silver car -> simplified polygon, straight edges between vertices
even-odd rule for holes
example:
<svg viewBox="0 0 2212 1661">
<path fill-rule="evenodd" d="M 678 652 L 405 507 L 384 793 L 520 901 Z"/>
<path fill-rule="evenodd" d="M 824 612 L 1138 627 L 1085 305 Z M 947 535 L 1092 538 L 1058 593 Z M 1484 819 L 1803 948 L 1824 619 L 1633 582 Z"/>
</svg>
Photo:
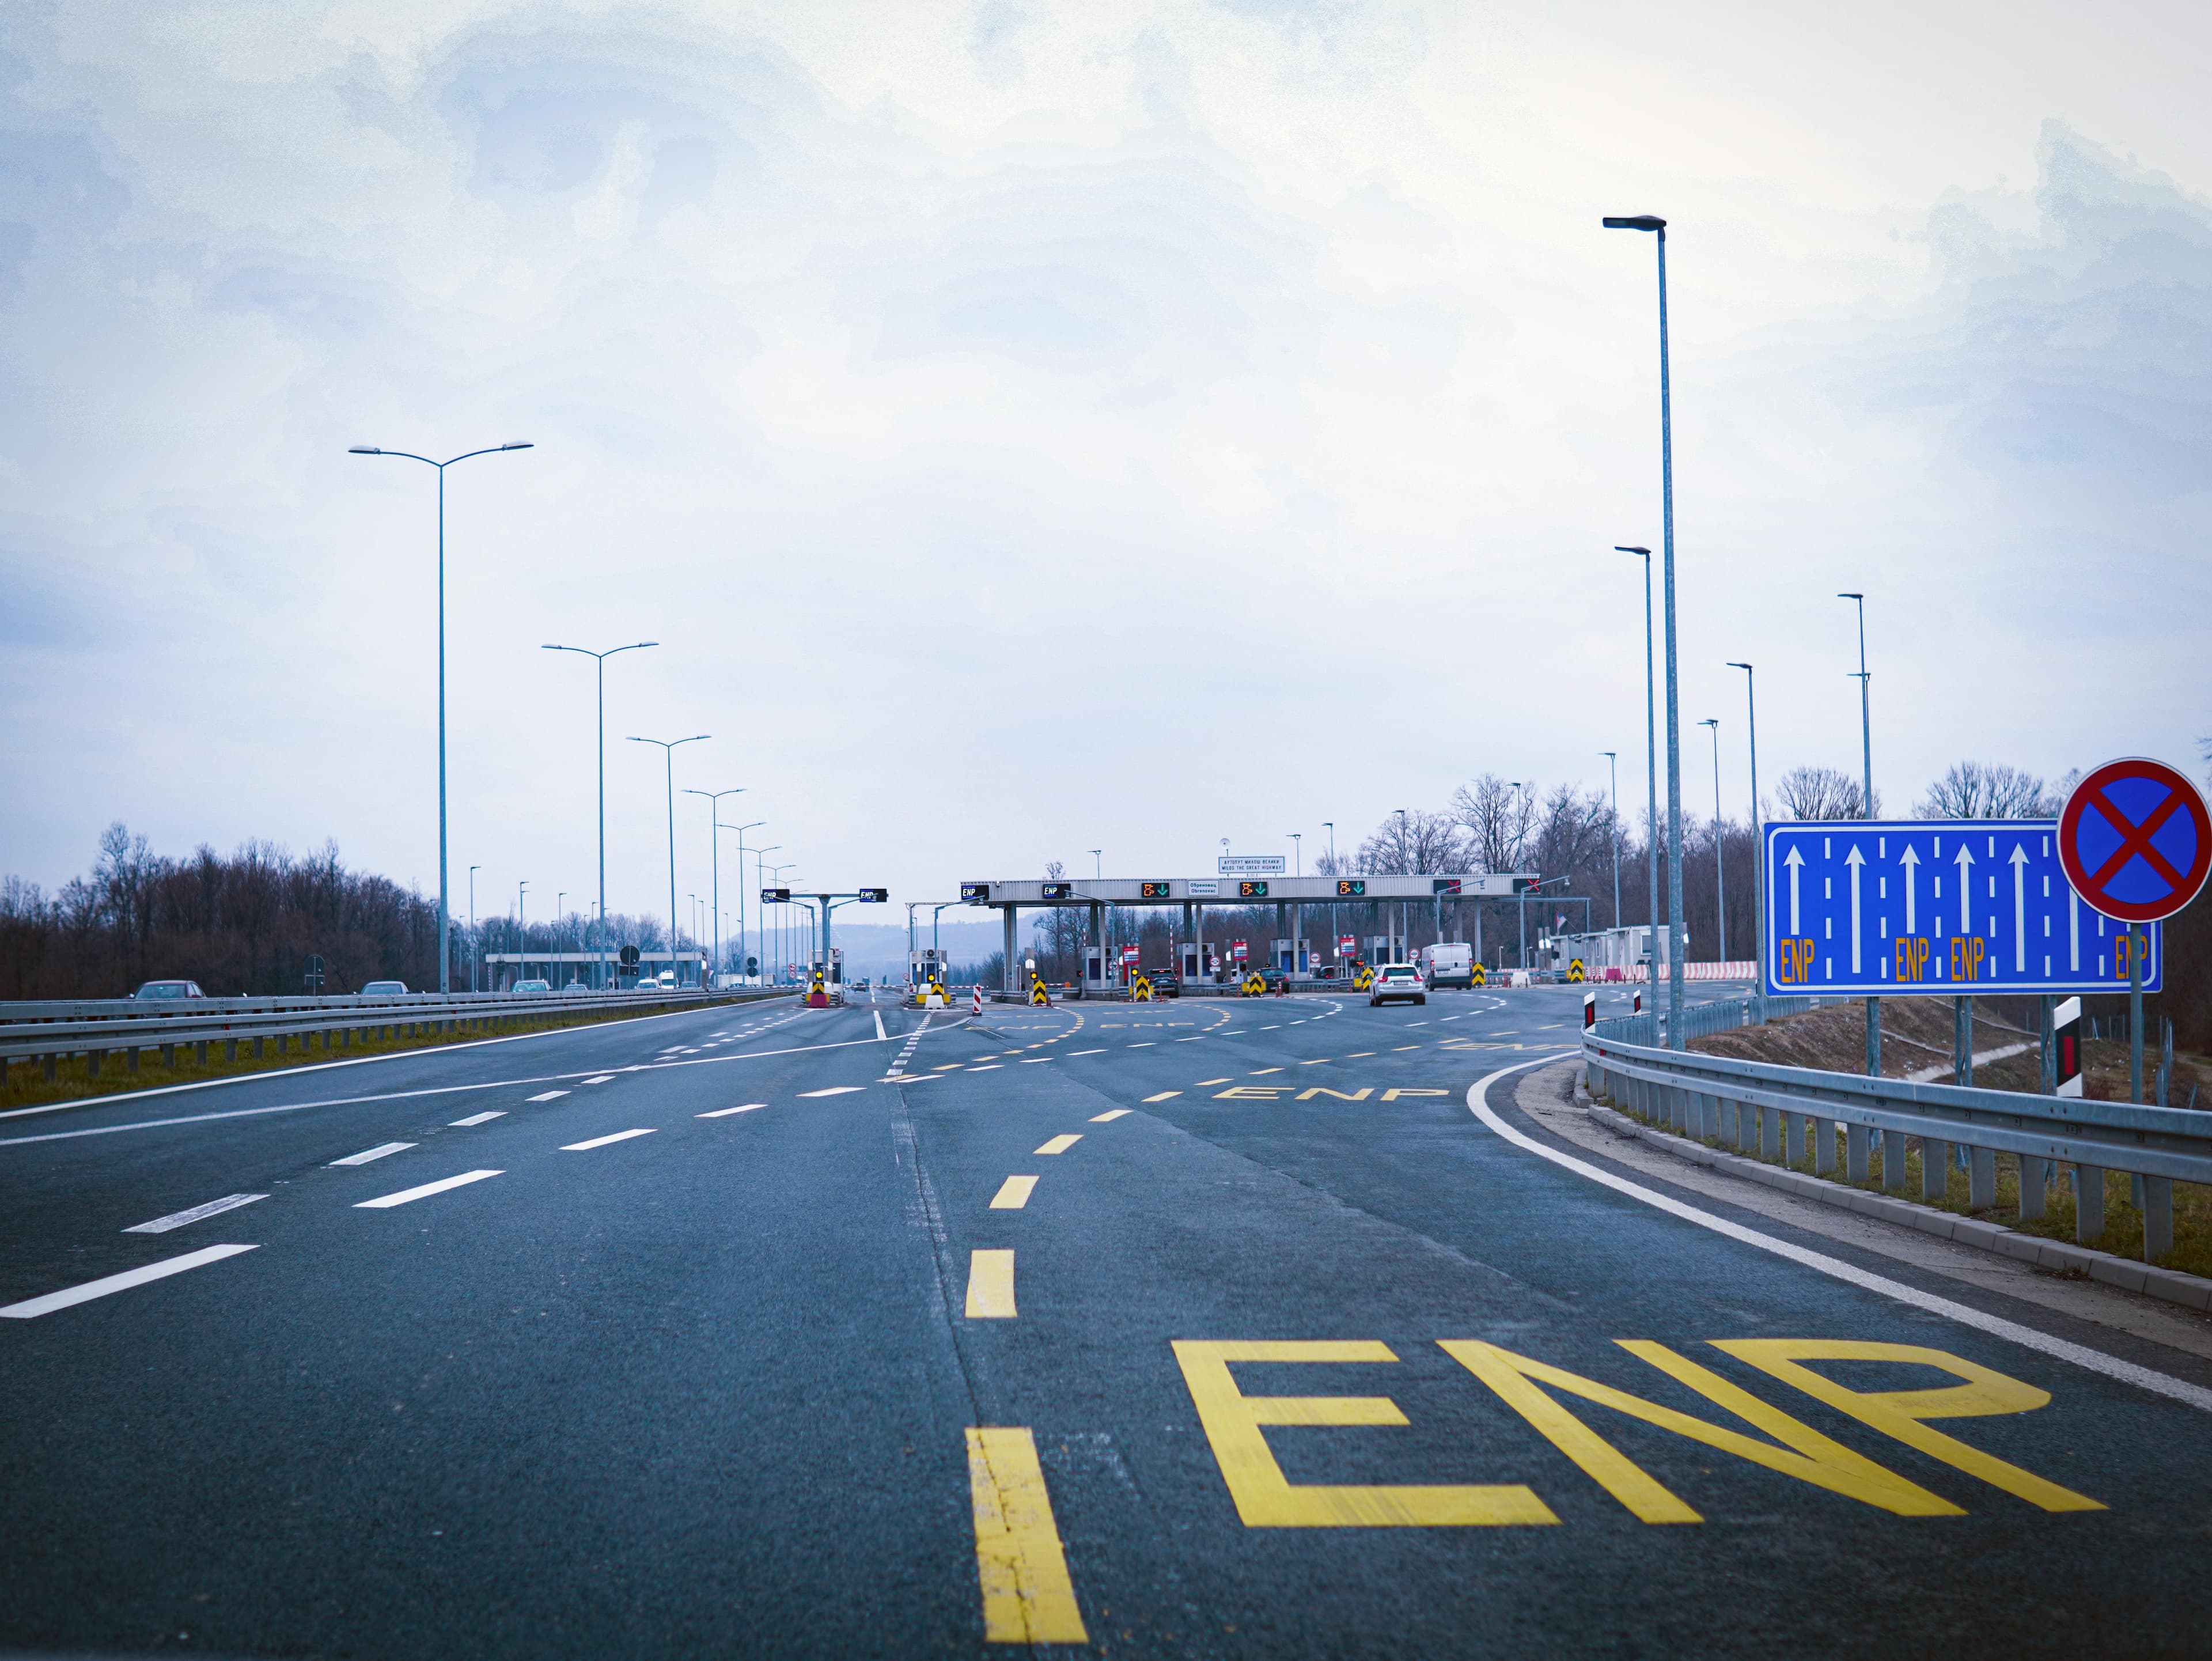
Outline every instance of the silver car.
<svg viewBox="0 0 2212 1661">
<path fill-rule="evenodd" d="M 1408 1001 L 1425 1006 L 1426 988 L 1417 968 L 1410 964 L 1389 964 L 1375 970 L 1370 990 L 1369 1006 L 1376 1007 L 1390 1001 Z"/>
</svg>

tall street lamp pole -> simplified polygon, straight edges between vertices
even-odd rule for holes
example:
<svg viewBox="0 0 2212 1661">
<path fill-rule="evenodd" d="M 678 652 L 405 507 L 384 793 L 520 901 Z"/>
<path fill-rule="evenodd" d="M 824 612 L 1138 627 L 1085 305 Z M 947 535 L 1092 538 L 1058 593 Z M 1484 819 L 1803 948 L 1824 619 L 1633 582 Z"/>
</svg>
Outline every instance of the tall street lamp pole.
<svg viewBox="0 0 2212 1661">
<path fill-rule="evenodd" d="M 471 946 L 471 990 L 473 994 L 477 989 L 476 986 L 477 951 L 477 947 L 476 919 L 473 894 L 473 882 L 476 873 L 482 868 L 478 864 L 469 867 L 469 911 Z"/>
<path fill-rule="evenodd" d="M 723 796 L 744 793 L 744 788 L 736 788 L 719 793 L 709 793 L 687 788 L 686 793 L 702 795 L 710 801 L 710 841 L 712 850 L 712 868 L 711 902 L 714 936 L 714 973 L 719 973 L 722 958 L 720 904 L 719 900 L 719 800 Z M 710 980 L 708 990 L 713 990 Z"/>
<path fill-rule="evenodd" d="M 605 891 L 604 666 L 605 659 L 623 652 L 656 647 L 658 642 L 637 642 L 600 652 L 565 645 L 546 644 L 541 649 L 574 653 L 594 658 L 597 681 L 598 823 L 599 855 L 599 959 L 594 967 L 598 989 L 605 990 L 608 978 L 606 961 L 606 895 Z"/>
<path fill-rule="evenodd" d="M 1863 741 L 1863 818 L 1872 820 L 1875 815 L 1871 774 L 1869 677 L 1866 664 L 1863 593 L 1840 593 L 1838 597 L 1853 599 L 1856 611 L 1860 666 L 1855 677 L 1861 682 Z M 1881 1031 L 1880 999 L 1869 996 L 1866 1001 L 1866 1069 L 1868 1076 L 1879 1077 L 1881 1070 Z"/>
<path fill-rule="evenodd" d="M 1668 881 L 1669 975 L 1668 1047 L 1678 1050 L 1686 1047 L 1681 1028 L 1686 986 L 1683 957 L 1682 823 L 1677 660 L 1677 624 L 1671 444 L 1671 388 L 1667 311 L 1665 219 L 1655 216 L 1606 216 L 1605 228 L 1656 234 L 1662 485 L 1663 601 L 1665 619 L 1668 753 L 1669 765 Z"/>
<path fill-rule="evenodd" d="M 424 456 L 364 445 L 349 447 L 349 453 L 362 455 L 387 455 L 417 460 L 437 471 L 437 642 L 438 685 L 439 890 L 440 992 L 450 995 L 447 830 L 447 757 L 446 707 L 445 545 L 444 510 L 446 468 L 476 456 L 532 448 L 530 441 L 514 441 L 466 453 L 441 462 Z"/>
<path fill-rule="evenodd" d="M 518 925 L 516 943 L 518 959 L 515 972 L 515 980 L 526 978 L 526 899 L 528 883 L 526 879 L 518 882 Z"/>
<path fill-rule="evenodd" d="M 711 735 L 700 734 L 671 741 L 631 736 L 627 740 L 658 745 L 664 749 L 667 795 L 671 968 L 674 967 L 678 931 L 673 827 L 672 751 L 674 748 L 690 742 L 702 741 Z"/>
<path fill-rule="evenodd" d="M 1723 859 L 1723 829 L 1717 744 L 1719 723 L 1717 718 L 1707 718 L 1698 723 L 1711 730 L 1716 811 L 1714 823 L 1717 882 L 1717 962 L 1727 962 L 1727 946 Z"/>
<path fill-rule="evenodd" d="M 1611 782 L 1614 914 L 1613 926 L 1616 931 L 1620 928 L 1620 828 L 1618 815 L 1618 776 L 1617 751 L 1601 752 L 1608 759 Z"/>
<path fill-rule="evenodd" d="M 1754 1014 L 1760 1025 L 1765 1022 L 1765 960 L 1766 940 L 1765 849 L 1757 782 L 1755 701 L 1755 677 L 1752 663 L 1731 661 L 1726 666 L 1741 669 L 1747 673 L 1747 687 L 1751 795 L 1750 817 L 1754 853 L 1754 960 L 1757 982 L 1753 994 Z"/>
<path fill-rule="evenodd" d="M 1656 778 L 1656 660 L 1650 550 L 1638 545 L 1616 545 L 1615 551 L 1626 551 L 1642 557 L 1644 568 L 1646 625 L 1647 760 L 1647 867 L 1650 891 L 1646 934 L 1650 944 L 1648 978 L 1656 984 L 1658 964 L 1659 904 L 1659 849 Z"/>
<path fill-rule="evenodd" d="M 768 901 L 762 901 L 761 926 L 763 969 L 763 983 L 765 988 L 773 979 L 769 965 L 775 958 L 769 945 L 770 917 Z M 771 885 L 767 874 L 770 868 L 765 865 L 764 856 L 767 852 L 781 850 L 781 844 L 772 844 L 755 850 L 757 886 L 765 889 Z"/>
<path fill-rule="evenodd" d="M 1527 966 L 1526 950 L 1526 893 L 1524 890 L 1518 897 L 1519 939 L 1517 965 L 1524 970 Z M 1522 841 L 1516 834 L 1512 858 L 1513 866 L 1517 870 L 1522 863 Z M 1509 788 L 1515 791 L 1525 791 L 1525 782 L 1509 781 Z"/>
</svg>

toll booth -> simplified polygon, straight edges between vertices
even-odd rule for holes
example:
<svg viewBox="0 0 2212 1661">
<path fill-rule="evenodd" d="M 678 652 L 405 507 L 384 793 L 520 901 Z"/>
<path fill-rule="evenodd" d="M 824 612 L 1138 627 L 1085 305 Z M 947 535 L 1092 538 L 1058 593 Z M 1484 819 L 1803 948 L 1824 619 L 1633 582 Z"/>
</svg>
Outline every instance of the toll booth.
<svg viewBox="0 0 2212 1661">
<path fill-rule="evenodd" d="M 1201 949 L 1195 941 L 1182 941 L 1178 946 L 1179 975 L 1183 983 L 1193 983 L 1205 979 L 1207 974 Z"/>
<path fill-rule="evenodd" d="M 1105 990 L 1109 983 L 1107 968 L 1108 955 L 1100 946 L 1085 946 L 1084 960 L 1084 988 L 1086 992 Z"/>
<path fill-rule="evenodd" d="M 1303 977 L 1313 973 L 1314 964 L 1310 940 L 1304 939 L 1276 939 L 1272 943 L 1272 961 L 1276 968 L 1291 975 Z"/>
<path fill-rule="evenodd" d="M 949 967 L 939 948 L 925 947 L 909 953 L 908 989 L 917 1000 L 926 994 L 933 982 L 941 985 L 945 983 L 946 972 Z"/>
<path fill-rule="evenodd" d="M 1407 963 L 1411 961 L 1407 952 L 1407 937 L 1387 935 L 1369 937 L 1364 940 L 1365 961 L 1374 966 Z"/>
</svg>

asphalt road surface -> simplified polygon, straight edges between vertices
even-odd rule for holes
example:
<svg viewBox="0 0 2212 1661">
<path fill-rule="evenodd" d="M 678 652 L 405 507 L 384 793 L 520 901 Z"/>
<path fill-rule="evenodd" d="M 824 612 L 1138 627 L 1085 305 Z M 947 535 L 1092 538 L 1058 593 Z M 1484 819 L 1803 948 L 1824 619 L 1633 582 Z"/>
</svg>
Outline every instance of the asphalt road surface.
<svg viewBox="0 0 2212 1661">
<path fill-rule="evenodd" d="M 0 1645 L 33 1652 L 416 1658 L 975 1655 L 1028 1644 L 1145 1656 L 2124 1656 L 2212 1653 L 2212 1363 L 1774 1221 L 1557 1140 L 1527 1110 L 1567 1088 L 1580 989 L 1457 992 L 1379 1011 L 1349 995 L 954 1013 L 757 1003 L 0 1118 Z"/>
</svg>

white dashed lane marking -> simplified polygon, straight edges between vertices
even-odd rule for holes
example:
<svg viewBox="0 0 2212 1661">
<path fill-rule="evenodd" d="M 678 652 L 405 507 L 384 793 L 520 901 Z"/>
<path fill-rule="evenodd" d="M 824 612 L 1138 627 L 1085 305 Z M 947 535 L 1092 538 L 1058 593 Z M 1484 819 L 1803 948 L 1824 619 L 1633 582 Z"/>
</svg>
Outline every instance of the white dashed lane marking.
<svg viewBox="0 0 2212 1661">
<path fill-rule="evenodd" d="M 452 1128 L 465 1128 L 477 1126 L 505 1116 L 501 1110 L 488 1110 L 450 1123 Z"/>
<path fill-rule="evenodd" d="M 363 1165 L 392 1154 L 416 1147 L 413 1142 L 396 1141 L 385 1144 L 330 1162 L 331 1167 Z"/>
<path fill-rule="evenodd" d="M 194 1269 L 258 1248 L 255 1244 L 220 1244 L 5 1306 L 0 1306 L 0 1318 L 30 1319 Z"/>
<path fill-rule="evenodd" d="M 767 1104 L 756 1103 L 738 1105 L 698 1114 L 695 1116 L 702 1119 L 712 1119 L 757 1110 Z"/>
<path fill-rule="evenodd" d="M 479 1170 L 467 1172 L 358 1203 L 355 1208 L 387 1208 L 401 1205 L 502 1174 L 500 1170 Z"/>
<path fill-rule="evenodd" d="M 268 1197 L 265 1194 L 235 1194 L 123 1230 L 126 1233 L 158 1234 L 235 1209 Z"/>
<path fill-rule="evenodd" d="M 654 1133 L 653 1129 L 634 1129 L 585 1141 L 575 1144 L 563 1145 L 561 1151 L 589 1151 Z"/>
</svg>

